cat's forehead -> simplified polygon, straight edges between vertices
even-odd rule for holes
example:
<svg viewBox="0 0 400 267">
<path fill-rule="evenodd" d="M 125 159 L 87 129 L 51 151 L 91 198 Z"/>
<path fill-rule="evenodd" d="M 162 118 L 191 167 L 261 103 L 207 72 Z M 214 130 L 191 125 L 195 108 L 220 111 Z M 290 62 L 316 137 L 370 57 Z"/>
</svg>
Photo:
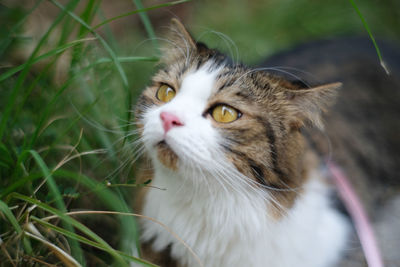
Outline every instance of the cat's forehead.
<svg viewBox="0 0 400 267">
<path fill-rule="evenodd" d="M 201 86 L 203 83 L 208 88 L 213 87 L 213 94 L 224 91 L 223 93 L 235 93 L 239 90 L 246 90 L 249 84 L 247 76 L 251 71 L 243 65 L 240 64 L 236 65 L 229 62 L 213 58 L 206 60 L 203 58 L 196 58 L 187 62 L 183 61 L 172 62 L 169 64 L 164 66 L 153 78 L 154 82 L 159 83 L 163 82 L 168 84 L 179 90 L 184 85 L 190 85 L 197 88 L 201 91 L 207 88 Z"/>
<path fill-rule="evenodd" d="M 212 63 L 210 62 L 198 69 L 193 69 L 182 76 L 182 79 L 180 89 L 180 95 L 189 95 L 197 99 L 205 101 L 214 93 L 215 89 L 216 78 L 217 78 L 221 69 L 219 68 L 212 68 Z"/>
</svg>

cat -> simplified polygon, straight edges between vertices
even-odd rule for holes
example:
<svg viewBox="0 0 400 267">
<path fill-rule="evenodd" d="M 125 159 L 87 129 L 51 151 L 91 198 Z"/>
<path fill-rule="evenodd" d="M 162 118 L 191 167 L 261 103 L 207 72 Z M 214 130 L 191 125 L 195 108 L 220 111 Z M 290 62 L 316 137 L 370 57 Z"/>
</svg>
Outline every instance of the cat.
<svg viewBox="0 0 400 267">
<path fill-rule="evenodd" d="M 141 220 L 143 245 L 142 256 L 161 266 L 293 266 L 322 267 L 337 264 L 346 251 L 351 230 L 350 222 L 332 203 L 332 186 L 327 180 L 326 170 L 322 167 L 324 160 L 320 155 L 324 142 L 318 141 L 323 125 L 321 115 L 333 104 L 342 84 L 337 82 L 309 87 L 300 82 L 294 82 L 261 69 L 253 69 L 231 61 L 227 56 L 196 41 L 178 20 L 173 19 L 167 47 L 163 51 L 162 66 L 152 79 L 152 84 L 144 90 L 137 103 L 136 110 L 137 124 L 146 153 L 145 165 L 141 176 L 146 180 L 150 178 L 152 187 L 147 187 L 140 192 L 139 203 L 141 213 L 162 223 L 168 230 L 146 219 Z M 305 128 L 316 127 L 313 134 L 307 134 Z"/>
</svg>

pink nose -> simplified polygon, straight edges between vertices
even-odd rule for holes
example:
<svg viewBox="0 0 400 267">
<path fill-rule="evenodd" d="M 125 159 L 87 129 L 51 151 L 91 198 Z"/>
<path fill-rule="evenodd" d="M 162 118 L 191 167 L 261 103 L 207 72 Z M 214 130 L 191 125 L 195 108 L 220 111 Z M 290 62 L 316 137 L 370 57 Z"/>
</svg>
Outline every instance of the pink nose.
<svg viewBox="0 0 400 267">
<path fill-rule="evenodd" d="M 177 116 L 171 113 L 167 112 L 161 112 L 160 117 L 162 121 L 163 127 L 166 134 L 171 128 L 179 126 L 183 126 L 183 124 Z"/>
</svg>

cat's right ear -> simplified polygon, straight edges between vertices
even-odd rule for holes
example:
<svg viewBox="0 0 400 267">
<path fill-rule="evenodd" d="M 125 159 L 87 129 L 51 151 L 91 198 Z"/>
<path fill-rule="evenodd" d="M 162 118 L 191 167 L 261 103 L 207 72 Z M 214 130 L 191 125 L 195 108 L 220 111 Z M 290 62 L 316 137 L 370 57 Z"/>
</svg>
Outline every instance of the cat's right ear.
<svg viewBox="0 0 400 267">
<path fill-rule="evenodd" d="M 167 41 L 162 48 L 163 60 L 168 61 L 178 57 L 189 57 L 193 52 L 197 50 L 197 45 L 195 40 L 187 30 L 183 24 L 177 19 L 173 18 L 171 22 L 167 36 Z"/>
<path fill-rule="evenodd" d="M 173 39 L 174 39 L 178 42 L 176 43 L 184 44 L 184 47 L 190 49 L 196 49 L 197 47 L 196 42 L 189 32 L 187 30 L 183 24 L 178 20 L 178 19 L 174 18 L 171 21 L 171 34 L 173 35 Z"/>
</svg>

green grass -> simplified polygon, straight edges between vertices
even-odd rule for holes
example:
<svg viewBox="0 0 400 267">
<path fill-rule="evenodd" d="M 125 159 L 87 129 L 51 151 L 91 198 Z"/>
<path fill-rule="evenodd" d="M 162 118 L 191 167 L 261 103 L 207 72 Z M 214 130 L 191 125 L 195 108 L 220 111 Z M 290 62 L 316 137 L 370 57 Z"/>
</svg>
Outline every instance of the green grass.
<svg viewBox="0 0 400 267">
<path fill-rule="evenodd" d="M 126 154 L 135 136 L 131 136 L 133 95 L 138 95 L 145 82 L 145 77 L 133 80 L 128 79 L 149 71 L 157 60 L 157 49 L 140 49 L 137 54 L 124 55 L 113 46 L 119 42 L 112 32 L 105 37 L 99 33 L 113 21 L 149 10 L 177 4 L 185 1 L 170 2 L 155 6 L 143 8 L 138 0 L 135 4 L 140 6 L 139 11 L 132 2 L 132 11 L 114 18 L 103 19 L 101 1 L 89 0 L 79 7 L 79 1 L 60 2 L 51 1 L 57 11 L 50 24 L 37 41 L 34 36 L 24 36 L 23 28 L 36 9 L 42 7 L 44 1 L 38 1 L 29 11 L 18 7 L 7 8 L 3 6 L 1 16 L 13 18 L 7 19 L 1 41 L 0 98 L 0 235 L 1 241 L 0 266 L 27 264 L 31 266 L 39 263 L 83 265 L 90 264 L 125 266 L 131 261 L 147 266 L 154 265 L 131 255 L 138 238 L 135 219 L 131 216 L 122 216 L 117 213 L 132 212 L 129 187 L 134 179 L 134 168 L 129 164 L 120 170 L 122 163 L 131 160 Z M 101 237 L 87 226 L 64 213 L 74 208 L 96 210 L 102 209 L 116 211 L 111 220 L 113 224 L 99 227 L 110 227 L 107 231 L 114 234 Z M 31 54 L 20 63 L 9 54 L 22 49 L 31 49 Z M 50 215 L 56 215 L 59 219 L 49 222 L 42 219 Z M 132 33 L 143 39 L 148 37 L 138 34 L 138 29 Z M 61 75 L 57 76 L 60 64 L 64 64 Z M 122 185 L 110 187 L 105 182 Z M 150 21 L 147 17 L 146 26 L 151 29 Z M 95 24 L 94 19 L 104 22 Z"/>
<path fill-rule="evenodd" d="M 267 56 L 305 41 L 336 36 L 365 34 L 365 23 L 361 21 L 350 3 L 344 0 L 319 2 L 302 0 L 296 1 L 252 1 L 244 5 L 242 1 L 233 0 L 175 1 L 142 2 L 138 0 L 126 1 L 131 8 L 109 17 L 101 0 L 46 1 L 35 1 L 32 7 L 0 5 L 0 110 L 0 266 L 33 266 L 42 262 L 60 265 L 67 262 L 80 265 L 123 266 L 132 261 L 148 266 L 154 266 L 131 254 L 133 245 L 138 243 L 138 232 L 135 217 L 132 213 L 132 187 L 141 186 L 135 184 L 136 163 L 132 162 L 136 152 L 132 109 L 137 97 L 148 81 L 158 59 L 161 40 L 156 39 L 158 29 L 153 24 L 161 16 L 171 16 L 167 8 L 174 7 L 186 8 L 188 28 L 204 41 L 231 53 L 247 63 L 257 63 Z M 398 41 L 400 37 L 399 8 L 398 0 L 382 4 L 378 1 L 354 2 L 369 25 L 368 32 Z M 53 8 L 50 24 L 43 24 L 40 35 L 28 35 L 23 28 L 30 26 L 32 15 L 46 4 Z M 141 24 L 133 23 L 131 28 L 118 32 L 113 23 L 136 15 Z M 75 209 L 116 211 L 111 215 L 87 214 L 83 216 L 70 216 L 65 214 Z M 232 41 L 210 30 L 225 33 Z"/>
</svg>

